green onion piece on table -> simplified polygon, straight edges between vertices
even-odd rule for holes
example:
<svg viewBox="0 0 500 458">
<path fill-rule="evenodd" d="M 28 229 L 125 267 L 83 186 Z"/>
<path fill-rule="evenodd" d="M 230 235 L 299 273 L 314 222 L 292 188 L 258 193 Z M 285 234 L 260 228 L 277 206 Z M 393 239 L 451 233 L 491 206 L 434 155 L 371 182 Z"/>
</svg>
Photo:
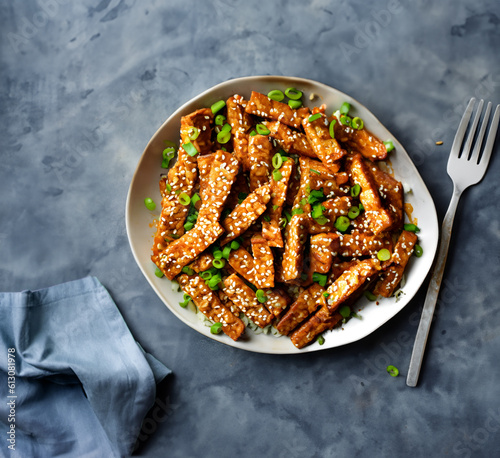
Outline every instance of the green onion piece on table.
<svg viewBox="0 0 500 458">
<path fill-rule="evenodd" d="M 387 367 L 387 372 L 393 377 L 397 377 L 399 375 L 399 371 L 395 366 L 391 365 L 390 365 L 388 366 Z"/>
</svg>

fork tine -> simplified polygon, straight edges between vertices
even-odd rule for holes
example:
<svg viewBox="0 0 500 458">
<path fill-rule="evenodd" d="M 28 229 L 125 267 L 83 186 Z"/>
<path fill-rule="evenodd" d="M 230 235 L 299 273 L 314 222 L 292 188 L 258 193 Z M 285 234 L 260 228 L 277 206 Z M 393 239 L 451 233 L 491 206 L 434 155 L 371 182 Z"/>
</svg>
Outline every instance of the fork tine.
<svg viewBox="0 0 500 458">
<path fill-rule="evenodd" d="M 458 157 L 460 152 L 462 142 L 466 132 L 467 128 L 475 103 L 476 98 L 471 98 L 465 111 L 463 115 L 458 129 L 455 135 L 453 143 L 449 160 L 454 156 Z"/>
<path fill-rule="evenodd" d="M 472 143 L 476 132 L 477 126 L 481 116 L 484 102 L 483 98 L 479 102 L 475 116 L 466 141 L 462 150 L 461 156 L 462 156 L 466 159 L 468 159 Z M 487 117 L 486 120 L 487 122 Z"/>
<path fill-rule="evenodd" d="M 484 163 L 484 168 L 486 169 L 491 155 L 500 119 L 500 104 L 496 107 L 493 119 L 491 123 L 485 147 L 482 155 L 479 162 Z"/>
<path fill-rule="evenodd" d="M 479 156 L 481 149 L 482 144 L 485 131 L 488 123 L 491 110 L 492 103 L 489 101 L 485 112 L 480 130 L 472 153 L 470 159 L 473 162 L 478 163 Z"/>
</svg>

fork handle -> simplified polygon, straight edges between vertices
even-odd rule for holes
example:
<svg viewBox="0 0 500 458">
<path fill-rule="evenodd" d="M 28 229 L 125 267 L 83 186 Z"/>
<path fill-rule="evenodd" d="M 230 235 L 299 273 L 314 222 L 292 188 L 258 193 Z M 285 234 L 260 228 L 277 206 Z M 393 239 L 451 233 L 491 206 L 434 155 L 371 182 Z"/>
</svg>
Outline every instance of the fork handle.
<svg viewBox="0 0 500 458">
<path fill-rule="evenodd" d="M 453 222 L 457 207 L 462 191 L 454 184 L 453 195 L 442 224 L 441 237 L 438 251 L 432 271 L 430 280 L 414 345 L 407 377 L 407 385 L 414 388 L 417 384 L 422 363 L 425 349 L 442 280 L 444 272 L 451 236 Z"/>
</svg>

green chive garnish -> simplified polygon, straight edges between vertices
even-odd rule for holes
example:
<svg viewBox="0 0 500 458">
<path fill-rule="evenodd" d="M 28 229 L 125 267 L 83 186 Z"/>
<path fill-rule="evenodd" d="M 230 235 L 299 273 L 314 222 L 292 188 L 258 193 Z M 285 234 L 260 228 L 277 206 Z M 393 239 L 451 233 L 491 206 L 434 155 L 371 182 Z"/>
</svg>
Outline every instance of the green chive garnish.
<svg viewBox="0 0 500 458">
<path fill-rule="evenodd" d="M 349 112 L 351 108 L 351 107 L 350 103 L 346 102 L 345 102 L 341 105 L 340 109 L 340 113 L 344 115 L 347 115 Z"/>
<path fill-rule="evenodd" d="M 347 217 L 343 216 L 339 216 L 336 220 L 334 225 L 336 229 L 340 232 L 344 233 L 348 229 L 350 225 L 350 221 Z"/>
<path fill-rule="evenodd" d="M 384 248 L 377 252 L 377 258 L 381 261 L 388 261 L 390 258 L 391 260 L 391 253 L 388 249 Z"/>
<path fill-rule="evenodd" d="M 156 205 L 154 201 L 150 198 L 148 197 L 144 199 L 144 203 L 145 205 L 148 210 L 153 211 L 156 209 Z"/>
<path fill-rule="evenodd" d="M 224 108 L 226 104 L 224 100 L 220 100 L 211 105 L 211 110 L 213 114 L 215 114 L 223 108 Z"/>
<path fill-rule="evenodd" d="M 284 99 L 284 95 L 282 91 L 278 90 L 273 90 L 269 92 L 267 96 L 271 99 L 279 102 L 283 100 Z"/>
<path fill-rule="evenodd" d="M 155 274 L 158 278 L 162 278 L 164 275 L 162 271 L 161 272 L 160 268 L 156 267 Z"/>
<path fill-rule="evenodd" d="M 399 371 L 395 366 L 391 365 L 390 365 L 388 366 L 387 367 L 387 372 L 393 377 L 397 377 L 399 375 Z"/>
<path fill-rule="evenodd" d="M 354 129 L 360 130 L 363 129 L 364 125 L 364 123 L 362 119 L 358 117 L 354 117 L 352 120 L 351 125 Z"/>
<path fill-rule="evenodd" d="M 389 152 L 393 150 L 395 148 L 393 143 L 392 140 L 386 140 L 388 141 L 384 141 L 383 143 L 386 147 L 387 152 Z"/>
<path fill-rule="evenodd" d="M 216 323 L 215 323 L 211 326 L 210 331 L 213 334 L 220 334 L 222 330 L 222 323 L 218 322 Z"/>
<path fill-rule="evenodd" d="M 179 201 L 182 205 L 186 206 L 190 204 L 191 200 L 191 199 L 187 193 L 183 192 L 179 194 Z"/>
<path fill-rule="evenodd" d="M 258 134 L 263 135 L 269 135 L 270 133 L 270 131 L 265 125 L 261 124 L 257 124 L 255 127 L 257 131 Z"/>
<path fill-rule="evenodd" d="M 361 187 L 360 185 L 356 183 L 351 188 L 350 193 L 352 197 L 358 197 L 361 191 Z"/>
<path fill-rule="evenodd" d="M 419 228 L 414 224 L 404 224 L 404 230 L 416 233 L 420 232 L 420 228 Z"/>
<path fill-rule="evenodd" d="M 299 90 L 295 88 L 291 87 L 285 90 L 285 94 L 289 99 L 294 100 L 298 100 L 302 97 L 303 93 Z"/>
<path fill-rule="evenodd" d="M 182 145 L 183 148 L 189 156 L 193 157 L 197 155 L 198 153 L 198 151 L 194 145 L 190 142 Z"/>
<path fill-rule="evenodd" d="M 423 254 L 423 250 L 421 246 L 417 244 L 414 247 L 414 255 L 417 257 L 421 257 Z"/>
<path fill-rule="evenodd" d="M 321 284 L 319 285 L 324 287 L 326 284 L 327 279 L 327 275 L 316 272 L 314 272 L 312 276 L 313 283 L 314 282 Z"/>
<path fill-rule="evenodd" d="M 321 118 L 322 116 L 322 114 L 320 113 L 316 113 L 310 116 L 309 115 L 308 122 L 310 122 L 311 123 Z"/>
</svg>

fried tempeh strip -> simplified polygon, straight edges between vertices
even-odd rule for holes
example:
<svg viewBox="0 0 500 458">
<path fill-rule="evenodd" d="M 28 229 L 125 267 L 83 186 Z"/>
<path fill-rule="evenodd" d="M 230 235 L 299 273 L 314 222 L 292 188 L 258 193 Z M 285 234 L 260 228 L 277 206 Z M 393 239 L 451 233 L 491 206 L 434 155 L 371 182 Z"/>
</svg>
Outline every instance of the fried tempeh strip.
<svg viewBox="0 0 500 458">
<path fill-rule="evenodd" d="M 266 307 L 272 314 L 276 317 L 280 316 L 283 311 L 288 307 L 292 301 L 290 297 L 283 289 L 279 288 L 275 288 L 271 289 L 265 290 L 265 295 L 267 296 Z"/>
<path fill-rule="evenodd" d="M 319 119 L 309 122 L 309 118 L 304 118 L 302 122 L 306 135 L 316 155 L 331 172 L 338 172 L 340 169 L 340 159 L 346 155 L 346 151 L 342 149 L 335 138 L 331 138 L 329 131 L 329 123 L 327 118 L 323 114 Z"/>
<path fill-rule="evenodd" d="M 193 229 L 186 233 L 180 238 L 172 242 L 159 254 L 158 259 L 155 263 L 165 275 L 165 276 L 171 280 L 180 273 L 183 267 L 189 264 L 219 238 L 224 231 L 221 225 L 217 222 L 212 222 L 198 218 L 198 221 Z"/>
<path fill-rule="evenodd" d="M 302 119 L 309 114 L 310 110 L 304 107 L 297 110 L 290 108 L 287 104 L 270 99 L 266 95 L 253 91 L 252 91 L 250 99 L 246 107 L 246 112 L 255 115 L 279 121 L 291 127 L 300 128 Z"/>
<path fill-rule="evenodd" d="M 271 187 L 271 205 L 268 211 L 269 221 L 264 220 L 262 223 L 262 235 L 269 241 L 269 246 L 283 248 L 283 241 L 281 233 L 280 224 L 281 217 L 284 204 L 285 204 L 289 181 L 293 171 L 294 162 L 290 159 L 287 159 L 282 165 L 280 169 L 281 177 L 277 182 L 274 178 L 270 181 Z"/>
<path fill-rule="evenodd" d="M 207 188 L 209 184 L 209 177 L 212 164 L 214 161 L 217 153 L 207 154 L 202 156 L 200 155 L 197 156 L 197 162 L 199 173 L 199 193 L 202 200 L 205 199 L 204 195 Z"/>
<path fill-rule="evenodd" d="M 190 142 L 194 145 L 201 155 L 211 152 L 212 147 L 211 134 L 211 127 L 214 116 L 210 108 L 202 108 L 181 118 L 181 138 L 182 144 L 186 144 Z M 192 129 L 193 127 L 199 130 L 199 136 L 194 140 L 190 140 L 189 136 L 191 135 Z"/>
<path fill-rule="evenodd" d="M 382 233 L 376 235 L 372 235 L 356 231 L 354 231 L 350 234 L 344 234 L 340 235 L 339 240 L 340 248 L 338 252 L 339 255 L 345 257 L 361 257 L 376 254 L 381 249 L 385 248 L 392 252 L 393 244 L 389 235 Z"/>
<path fill-rule="evenodd" d="M 290 339 L 295 346 L 300 349 L 312 342 L 318 335 L 327 330 L 334 328 L 343 318 L 341 314 L 337 312 L 331 313 L 326 305 L 324 305 L 307 321 L 298 329 L 291 334 Z"/>
<path fill-rule="evenodd" d="M 300 279 L 303 265 L 305 244 L 307 240 L 308 230 L 308 226 L 309 216 L 305 213 L 297 214 L 292 216 L 291 220 L 288 224 L 286 230 L 285 250 L 283 256 L 281 276 L 284 281 L 290 281 Z"/>
<path fill-rule="evenodd" d="M 380 160 L 384 160 L 387 156 L 387 150 L 385 145 L 374 135 L 364 128 L 360 130 L 344 125 L 343 125 L 338 119 L 334 126 L 335 138 L 343 144 L 358 152 L 371 161 Z"/>
<path fill-rule="evenodd" d="M 396 244 L 391 259 L 391 263 L 387 270 L 381 274 L 381 277 L 375 286 L 373 293 L 385 297 L 389 297 L 393 294 L 400 282 L 405 269 L 417 241 L 417 235 L 412 232 L 403 230 Z"/>
<path fill-rule="evenodd" d="M 323 274 L 327 274 L 330 270 L 333 261 L 333 257 L 337 255 L 340 246 L 339 239 L 339 235 L 335 233 L 321 233 L 316 235 L 311 236 L 310 241 L 311 272 L 317 272 Z"/>
<path fill-rule="evenodd" d="M 193 275 L 181 274 L 178 278 L 179 284 L 185 293 L 189 295 L 197 307 L 206 317 L 212 321 L 222 323 L 222 328 L 223 332 L 235 341 L 244 333 L 245 326 L 241 319 L 233 314 L 230 309 L 221 302 L 216 292 L 212 291 L 199 275 Z"/>
<path fill-rule="evenodd" d="M 382 202 L 374 179 L 370 169 L 364 161 L 361 155 L 358 153 L 351 158 L 350 165 L 351 178 L 353 182 L 361 186 L 360 200 L 364 207 L 366 217 L 370 223 L 370 228 L 374 234 L 389 229 L 393 223 L 393 219 L 389 211 L 382 206 Z"/>
<path fill-rule="evenodd" d="M 272 153 L 273 147 L 267 136 L 261 135 L 249 136 L 248 151 L 248 162 L 250 167 L 249 176 L 249 182 L 251 192 L 265 184 L 269 181 L 271 167 Z"/>
<path fill-rule="evenodd" d="M 337 197 L 335 198 L 326 200 L 321 204 L 325 208 L 323 215 L 329 220 L 325 225 L 320 225 L 312 218 L 310 219 L 309 232 L 311 234 L 318 234 L 326 232 L 332 232 L 335 228 L 335 222 L 338 217 L 347 215 L 349 210 L 352 205 L 351 198 L 349 197 Z"/>
<path fill-rule="evenodd" d="M 387 173 L 381 170 L 375 165 L 371 165 L 370 169 L 373 176 L 379 192 L 387 209 L 391 212 L 393 223 L 390 229 L 393 230 L 398 230 L 402 229 L 404 218 L 403 213 L 404 193 L 403 184 Z"/>
<path fill-rule="evenodd" d="M 310 315 L 320 307 L 326 305 L 325 298 L 323 295 L 325 289 L 317 283 L 314 284 L 302 292 L 286 313 L 278 323 L 276 327 L 281 334 L 287 335 Z"/>
<path fill-rule="evenodd" d="M 238 160 L 231 154 L 222 150 L 218 150 L 215 154 L 205 186 L 202 197 L 202 204 L 199 211 L 198 219 L 207 220 L 214 222 L 219 221 L 223 208 L 224 204 L 230 193 L 232 185 L 236 178 L 239 168 Z"/>
<path fill-rule="evenodd" d="M 236 306 L 251 320 L 258 326 L 262 328 L 271 323 L 274 316 L 269 312 L 265 306 L 258 301 L 256 295 L 250 287 L 246 285 L 244 281 L 236 274 L 232 274 L 224 280 L 224 286 L 223 291 Z"/>
<path fill-rule="evenodd" d="M 222 224 L 227 233 L 221 241 L 221 246 L 222 246 L 231 241 L 247 230 L 250 226 L 265 210 L 266 206 L 270 199 L 270 185 L 269 183 L 259 188 L 245 198 L 245 200 L 240 204 L 223 220 Z"/>
<path fill-rule="evenodd" d="M 212 263 L 214 259 L 213 255 L 209 252 L 206 252 L 201 254 L 191 263 L 187 266 L 193 269 L 197 273 L 205 271 L 212 267 Z"/>
<path fill-rule="evenodd" d="M 293 130 L 286 125 L 278 121 L 264 121 L 263 123 L 270 131 L 270 135 L 276 140 L 286 153 L 292 154 L 296 154 L 313 158 L 317 158 L 317 157 L 310 144 L 306 136 L 300 132 Z"/>
<path fill-rule="evenodd" d="M 250 167 L 248 160 L 248 147 L 249 137 L 248 132 L 253 124 L 251 117 L 245 110 L 248 102 L 241 95 L 235 95 L 229 98 L 226 103 L 227 107 L 227 121 L 231 126 L 231 130 L 233 141 L 233 148 L 235 156 L 241 164 L 244 171 L 248 171 Z"/>
<path fill-rule="evenodd" d="M 266 288 L 270 288 L 274 286 L 274 259 L 272 251 L 267 242 L 262 236 L 253 236 L 251 240 L 252 246 L 253 257 L 245 248 L 241 247 L 230 252 L 228 261 L 235 271 L 248 281 L 260 289 Z"/>
</svg>

